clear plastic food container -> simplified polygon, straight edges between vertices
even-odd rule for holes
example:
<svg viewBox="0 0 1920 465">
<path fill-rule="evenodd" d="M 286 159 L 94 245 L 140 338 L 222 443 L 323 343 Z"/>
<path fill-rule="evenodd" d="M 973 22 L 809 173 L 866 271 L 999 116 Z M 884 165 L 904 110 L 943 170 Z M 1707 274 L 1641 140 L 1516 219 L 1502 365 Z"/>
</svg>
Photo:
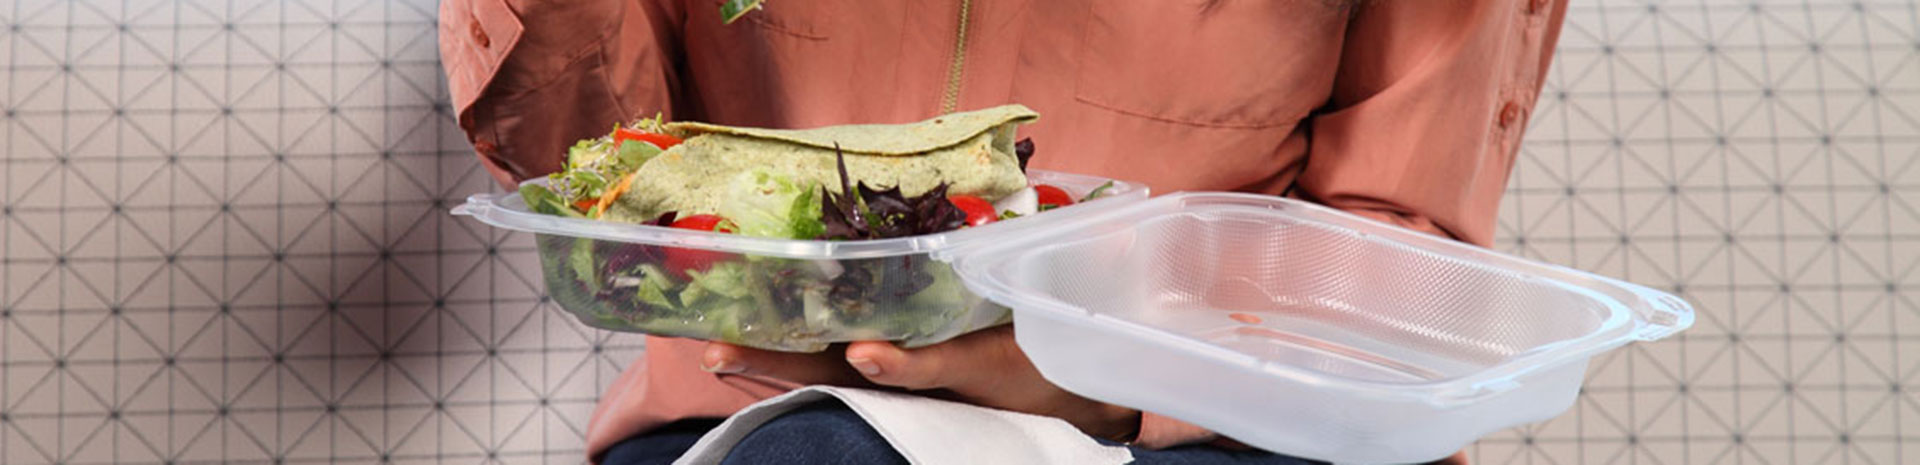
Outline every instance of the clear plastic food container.
<svg viewBox="0 0 1920 465">
<path fill-rule="evenodd" d="M 1017 343 L 1050 381 L 1087 397 L 1179 418 L 1255 446 L 1291 455 L 1343 463 L 1409 463 L 1442 459 L 1489 432 L 1554 417 L 1572 406 L 1591 356 L 1637 340 L 1656 340 L 1691 326 L 1693 314 L 1689 304 L 1669 294 L 1580 271 L 1529 261 L 1387 225 L 1315 205 L 1268 196 L 1206 193 L 1178 193 L 1106 210 L 985 246 L 944 253 L 974 292 L 1013 308 Z"/>
<path fill-rule="evenodd" d="M 860 340 L 894 340 L 913 348 L 1010 321 L 1007 308 L 983 300 L 963 285 L 948 263 L 931 260 L 928 255 L 972 243 L 989 242 L 1026 234 L 1049 224 L 1147 198 L 1145 186 L 1101 178 L 1035 170 L 1028 173 L 1030 183 L 1056 185 L 1078 199 L 1111 182 L 1098 199 L 1033 215 L 950 232 L 893 239 L 857 241 L 820 241 L 773 239 L 554 216 L 530 212 L 518 193 L 474 195 L 452 211 L 497 227 L 533 233 L 549 294 L 559 306 L 589 325 L 603 329 L 712 340 L 771 350 L 810 352 L 822 350 L 830 343 Z M 705 254 L 717 263 L 668 298 L 646 283 L 647 277 L 670 271 L 659 267 L 636 275 L 617 275 L 609 271 L 651 266 L 676 253 L 683 257 Z"/>
</svg>

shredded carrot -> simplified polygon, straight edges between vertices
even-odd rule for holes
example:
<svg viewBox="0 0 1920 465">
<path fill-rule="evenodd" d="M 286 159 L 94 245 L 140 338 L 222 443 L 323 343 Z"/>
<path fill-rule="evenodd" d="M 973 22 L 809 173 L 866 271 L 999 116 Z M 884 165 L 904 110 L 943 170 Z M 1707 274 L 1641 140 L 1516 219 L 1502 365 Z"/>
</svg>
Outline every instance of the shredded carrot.
<svg viewBox="0 0 1920 465">
<path fill-rule="evenodd" d="M 609 189 L 599 198 L 597 203 L 592 210 L 591 216 L 595 218 L 600 218 L 615 199 L 629 190 L 637 175 L 637 170 L 624 176 L 613 188 Z"/>
</svg>

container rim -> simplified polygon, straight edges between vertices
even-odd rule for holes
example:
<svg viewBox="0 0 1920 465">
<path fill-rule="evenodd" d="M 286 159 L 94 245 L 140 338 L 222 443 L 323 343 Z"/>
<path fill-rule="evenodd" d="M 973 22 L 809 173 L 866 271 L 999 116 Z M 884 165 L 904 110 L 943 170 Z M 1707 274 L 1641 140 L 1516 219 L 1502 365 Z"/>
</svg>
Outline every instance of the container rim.
<svg viewBox="0 0 1920 465">
<path fill-rule="evenodd" d="M 1026 172 L 1030 185 L 1042 183 L 1069 186 L 1083 191 L 1094 189 L 1109 182 L 1114 185 L 1102 197 L 1051 212 L 1047 215 L 1036 215 L 948 232 L 899 238 L 856 241 L 797 240 L 754 237 L 548 215 L 531 212 L 518 192 L 475 194 L 450 211 L 456 216 L 470 216 L 488 225 L 516 231 L 581 238 L 722 251 L 797 259 L 829 260 L 885 257 L 948 251 L 958 246 L 1039 229 L 1072 220 L 1060 214 L 1077 211 L 1079 217 L 1147 198 L 1149 188 L 1137 183 L 1114 179 L 1033 169 Z M 533 178 L 520 184 L 546 185 L 546 178 Z"/>
</svg>

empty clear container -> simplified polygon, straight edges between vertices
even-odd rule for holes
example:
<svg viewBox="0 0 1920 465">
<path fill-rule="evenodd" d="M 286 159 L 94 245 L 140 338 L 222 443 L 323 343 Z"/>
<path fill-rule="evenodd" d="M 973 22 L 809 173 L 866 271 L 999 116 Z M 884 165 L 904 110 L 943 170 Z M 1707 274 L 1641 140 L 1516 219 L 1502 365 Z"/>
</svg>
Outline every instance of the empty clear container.
<svg viewBox="0 0 1920 465">
<path fill-rule="evenodd" d="M 1633 341 L 1659 339 L 1692 325 L 1691 306 L 1669 294 L 1580 271 L 1529 261 L 1391 226 L 1316 205 L 1268 196 L 1210 193 L 1178 193 L 1073 218 L 1046 230 L 936 255 L 954 262 L 966 284 L 979 294 L 1013 308 L 1017 342 L 1048 380 L 1083 396 L 1179 418 L 1258 447 L 1295 456 L 1346 463 L 1407 463 L 1442 459 L 1487 433 L 1556 416 L 1572 405 L 1591 356 Z"/>
<path fill-rule="evenodd" d="M 720 341 L 770 350 L 809 352 L 823 350 L 829 343 L 859 340 L 894 340 L 913 348 L 1010 321 L 1007 308 L 983 300 L 963 285 L 947 263 L 929 259 L 929 254 L 973 243 L 991 242 L 1026 234 L 1060 221 L 1146 198 L 1144 186 L 1101 178 L 1035 170 L 1028 172 L 1030 183 L 1056 185 L 1078 199 L 1110 183 L 1098 199 L 1033 215 L 945 233 L 869 241 L 821 241 L 773 239 L 554 216 L 531 212 L 518 194 L 477 194 L 453 211 L 497 227 L 533 233 L 549 295 L 562 308 L 590 326 L 611 330 Z M 671 264 L 676 260 L 713 262 L 705 272 L 690 272 Z M 659 279 L 672 279 L 673 285 L 657 284 Z"/>
</svg>

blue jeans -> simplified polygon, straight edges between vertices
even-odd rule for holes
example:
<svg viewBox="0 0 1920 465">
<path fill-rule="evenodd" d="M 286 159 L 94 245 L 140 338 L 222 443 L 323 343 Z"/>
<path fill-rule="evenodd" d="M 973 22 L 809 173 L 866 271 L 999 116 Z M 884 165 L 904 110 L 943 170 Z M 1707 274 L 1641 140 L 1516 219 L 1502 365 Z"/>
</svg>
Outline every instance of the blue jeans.
<svg viewBox="0 0 1920 465">
<path fill-rule="evenodd" d="M 906 460 L 858 415 L 837 401 L 815 403 L 786 413 L 751 432 L 738 443 L 722 464 L 906 464 Z M 718 424 L 718 420 L 690 420 L 676 423 L 620 442 L 608 450 L 603 461 L 604 465 L 637 465 L 668 464 L 690 448 L 705 432 Z M 1157 450 L 1129 447 L 1137 464 L 1208 465 L 1296 465 L 1316 462 L 1259 451 L 1235 451 L 1196 445 Z"/>
</svg>

